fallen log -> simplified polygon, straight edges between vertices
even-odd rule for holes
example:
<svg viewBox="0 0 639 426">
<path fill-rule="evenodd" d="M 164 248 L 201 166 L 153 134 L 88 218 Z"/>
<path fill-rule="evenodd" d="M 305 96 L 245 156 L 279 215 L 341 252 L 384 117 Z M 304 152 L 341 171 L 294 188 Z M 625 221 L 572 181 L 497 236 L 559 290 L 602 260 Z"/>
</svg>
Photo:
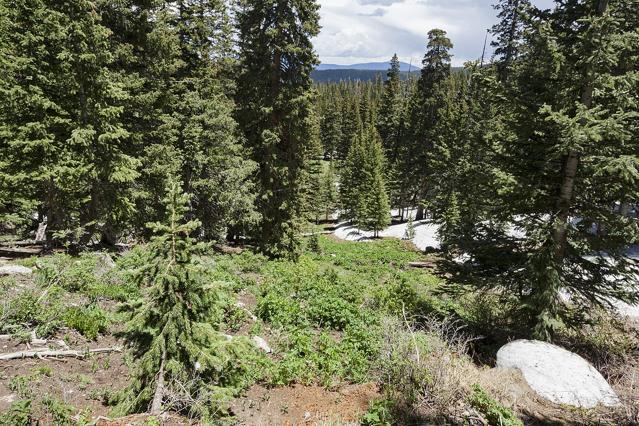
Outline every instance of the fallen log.
<svg viewBox="0 0 639 426">
<path fill-rule="evenodd" d="M 408 265 L 409 267 L 419 269 L 434 269 L 438 266 L 433 262 L 410 262 Z"/>
<path fill-rule="evenodd" d="M 301 236 L 304 237 L 311 237 L 315 235 L 330 235 L 334 232 L 333 231 L 327 230 L 328 231 L 323 231 L 307 233 L 302 233 Z"/>
<path fill-rule="evenodd" d="M 17 258 L 23 258 L 40 255 L 43 251 L 43 247 L 0 247 L 0 257 Z"/>
<path fill-rule="evenodd" d="M 25 351 L 4 354 L 0 354 L 0 361 L 29 358 L 60 357 L 68 357 L 83 358 L 92 354 L 101 354 L 117 352 L 122 352 L 122 347 L 114 347 L 112 348 L 103 348 L 80 351 L 76 350 L 58 350 L 40 349 Z"/>
</svg>

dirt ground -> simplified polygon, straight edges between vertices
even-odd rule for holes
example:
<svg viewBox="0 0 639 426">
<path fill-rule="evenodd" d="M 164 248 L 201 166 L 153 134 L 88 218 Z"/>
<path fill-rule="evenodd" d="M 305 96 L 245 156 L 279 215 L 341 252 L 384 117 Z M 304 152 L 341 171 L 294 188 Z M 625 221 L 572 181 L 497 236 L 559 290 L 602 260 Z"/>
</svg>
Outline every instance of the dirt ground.
<svg viewBox="0 0 639 426">
<path fill-rule="evenodd" d="M 237 417 L 239 425 L 256 426 L 261 425 L 265 426 L 274 425 L 289 426 L 311 424 L 316 424 L 320 422 L 338 422 L 343 425 L 350 424 L 357 424 L 358 417 L 367 410 L 371 401 L 379 397 L 379 391 L 376 384 L 369 383 L 361 385 L 350 385 L 336 391 L 330 391 L 318 386 L 304 386 L 298 385 L 291 387 L 268 389 L 261 386 L 253 386 L 244 397 L 237 399 L 232 406 L 232 410 Z"/>
<path fill-rule="evenodd" d="M 106 392 L 114 392 L 125 387 L 128 377 L 128 369 L 125 365 L 122 352 L 121 353 L 95 354 L 82 359 L 72 358 L 34 358 L 0 361 L 0 412 L 6 411 L 13 402 L 21 399 L 28 398 L 39 401 L 45 396 L 49 396 L 83 410 L 87 410 L 95 417 L 108 414 L 109 408 L 101 402 Z M 95 342 L 89 342 L 70 331 L 66 331 L 68 345 L 71 349 L 78 350 L 113 347 L 123 345 L 111 336 L 101 337 Z M 26 344 L 10 341 L 0 342 L 0 352 L 5 353 L 29 350 Z M 29 378 L 22 389 L 12 391 L 9 386 L 11 381 L 19 377 Z M 54 349 L 60 349 L 52 338 L 49 346 Z M 51 424 L 50 419 L 44 418 L 39 420 L 44 424 Z"/>
</svg>

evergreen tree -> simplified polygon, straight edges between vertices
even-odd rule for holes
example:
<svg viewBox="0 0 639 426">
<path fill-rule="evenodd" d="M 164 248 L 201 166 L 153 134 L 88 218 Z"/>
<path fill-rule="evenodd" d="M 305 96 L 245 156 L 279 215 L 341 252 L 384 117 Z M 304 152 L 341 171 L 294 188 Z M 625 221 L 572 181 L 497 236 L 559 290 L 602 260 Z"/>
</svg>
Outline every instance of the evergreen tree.
<svg viewBox="0 0 639 426">
<path fill-rule="evenodd" d="M 336 207 L 338 200 L 338 196 L 336 184 L 336 180 L 334 167 L 334 163 L 332 161 L 325 169 L 321 181 L 321 205 L 325 215 L 325 220 L 328 221 L 336 209 Z"/>
<path fill-rule="evenodd" d="M 157 218 L 161 208 L 160 191 L 173 176 L 179 176 L 184 183 L 184 190 L 192 194 L 190 214 L 202 223 L 201 236 L 208 239 L 224 239 L 230 228 L 254 220 L 254 188 L 248 177 L 254 173 L 256 165 L 247 158 L 233 114 L 235 105 L 231 99 L 233 86 L 229 77 L 231 42 L 231 29 L 225 3 L 220 0 L 181 0 L 170 2 L 155 2 L 145 15 L 144 34 L 124 39 L 123 44 L 143 51 L 142 55 L 154 54 L 147 60 L 155 62 L 156 66 L 143 68 L 142 77 L 143 88 L 138 96 L 141 100 L 132 106 L 140 120 L 130 124 L 139 135 L 141 148 L 138 152 L 144 162 L 144 173 L 138 199 L 141 213 L 141 222 Z M 127 13 L 139 15 L 139 7 L 133 3 Z"/>
<path fill-rule="evenodd" d="M 340 98 L 333 98 L 331 105 L 327 107 L 322 116 L 320 131 L 325 158 L 332 160 L 336 158 L 340 145 L 342 142 L 342 110 Z"/>
<path fill-rule="evenodd" d="M 441 105 L 441 100 L 436 94 L 438 85 L 450 77 L 451 67 L 451 56 L 449 52 L 453 45 L 446 36 L 446 32 L 440 29 L 433 29 L 428 34 L 428 49 L 423 60 L 421 74 L 411 101 L 409 116 L 410 126 L 407 137 L 408 142 L 402 157 L 403 162 L 400 166 L 402 180 L 401 187 L 413 189 L 413 201 L 418 204 L 417 220 L 424 220 L 424 208 L 423 201 L 426 197 L 428 188 L 427 175 L 427 156 L 433 145 L 433 132 Z"/>
<path fill-rule="evenodd" d="M 361 217 L 360 222 L 364 224 L 363 228 L 366 230 L 373 230 L 375 238 L 379 236 L 379 232 L 388 226 L 391 222 L 390 213 L 390 207 L 384 175 L 385 165 L 385 159 L 383 151 L 381 138 L 374 126 L 371 125 L 367 138 L 366 151 L 366 156 L 364 164 L 368 181 L 362 183 L 364 198 L 364 205 L 362 211 L 359 216 Z"/>
<path fill-rule="evenodd" d="M 171 405 L 170 410 L 206 418 L 211 416 L 220 408 L 210 405 L 222 397 L 216 387 L 229 378 L 230 373 L 228 360 L 233 358 L 234 342 L 230 342 L 214 328 L 222 319 L 220 288 L 216 289 L 211 274 L 197 259 L 209 246 L 203 243 L 196 243 L 191 236 L 201 225 L 196 221 L 187 221 L 189 198 L 181 190 L 181 185 L 174 182 L 169 187 L 165 200 L 167 216 L 166 222 L 149 224 L 155 235 L 152 239 L 143 265 L 136 273 L 135 278 L 142 291 L 142 298 L 122 307 L 129 315 L 125 333 L 127 343 L 133 350 L 135 365 L 132 381 L 128 388 L 119 395 L 118 410 L 120 414 L 143 412 L 150 408 L 151 414 L 158 415 L 166 409 L 168 395 L 181 395 L 186 397 L 184 405 Z"/>
<path fill-rule="evenodd" d="M 498 11 L 499 22 L 493 26 L 492 33 L 495 38 L 491 44 L 495 49 L 494 54 L 497 59 L 497 63 L 498 73 L 501 81 L 506 81 L 508 76 L 509 69 L 513 61 L 517 58 L 523 39 L 524 24 L 523 19 L 524 13 L 530 5 L 530 0 L 500 0 L 493 8 Z"/>
<path fill-rule="evenodd" d="M 364 203 L 362 188 L 362 183 L 365 179 L 364 170 L 362 163 L 366 155 L 362 132 L 359 132 L 353 139 L 340 173 L 340 184 L 339 189 L 340 193 L 341 217 L 348 221 L 352 221 L 359 226 L 359 214 Z"/>
<path fill-rule="evenodd" d="M 374 125 L 369 125 L 367 129 L 355 138 L 352 144 L 344 166 L 340 181 L 340 196 L 342 204 L 343 217 L 351 221 L 360 229 L 374 231 L 375 237 L 383 229 L 390 224 L 390 207 L 384 178 L 385 160 L 381 143 L 381 139 Z"/>
<path fill-rule="evenodd" d="M 2 3 L 3 38 L 0 65 L 3 75 L 1 86 L 0 118 L 3 128 L 0 138 L 0 178 L 3 188 L 9 188 L 4 208 L 24 222 L 36 212 L 48 222 L 47 239 L 51 245 L 54 239 L 75 243 L 87 243 L 97 231 L 109 242 L 114 243 L 114 237 L 133 211 L 132 186 L 137 176 L 138 161 L 128 153 L 126 148 L 130 135 L 122 123 L 123 105 L 129 98 L 116 74 L 109 70 L 115 59 L 109 45 L 110 32 L 103 25 L 93 3 L 87 0 L 74 0 L 63 4 L 57 1 L 37 0 Z"/>
<path fill-rule="evenodd" d="M 396 53 L 391 60 L 391 65 L 387 75 L 387 79 L 385 83 L 384 93 L 381 104 L 377 122 L 377 128 L 383 143 L 386 155 L 391 165 L 395 164 L 397 157 L 401 119 L 403 107 L 403 96 L 401 84 L 400 63 Z"/>
<path fill-rule="evenodd" d="M 346 159 L 351 147 L 353 141 L 362 131 L 362 122 L 359 107 L 359 101 L 352 99 L 348 99 L 343 105 L 343 110 L 342 114 L 343 118 L 342 123 L 342 139 L 337 151 L 338 152 L 337 156 L 338 160 L 343 161 Z"/>
<path fill-rule="evenodd" d="M 311 38 L 319 33 L 319 7 L 314 0 L 303 0 L 292 2 L 281 0 L 271 0 L 260 2 L 239 0 L 236 14 L 239 36 L 239 51 L 242 71 L 239 78 L 238 97 L 240 101 L 238 116 L 254 159 L 260 163 L 258 208 L 262 216 L 258 240 L 261 250 L 268 255 L 277 257 L 286 256 L 295 257 L 299 247 L 299 231 L 305 208 L 304 204 L 308 183 L 308 161 L 314 155 L 318 142 L 315 124 L 311 73 L 318 61 L 312 47 Z"/>
<path fill-rule="evenodd" d="M 539 338 L 550 339 L 559 325 L 580 319 L 572 313 L 587 314 L 593 305 L 608 305 L 614 300 L 636 302 L 638 298 L 633 276 L 638 270 L 636 262 L 626 257 L 625 249 L 638 238 L 637 223 L 614 210 L 615 204 L 637 199 L 638 169 L 636 127 L 637 100 L 636 61 L 631 65 L 628 59 L 637 55 L 637 40 L 627 36 L 639 23 L 634 9 L 626 4 L 598 0 L 587 2 L 563 2 L 552 12 L 533 11 L 519 58 L 510 71 L 511 88 L 502 89 L 495 85 L 496 97 L 503 104 L 485 136 L 495 141 L 493 152 L 497 153 L 484 168 L 494 168 L 495 179 L 486 183 L 487 188 L 476 195 L 476 202 L 489 206 L 476 219 L 474 229 L 459 227 L 461 250 L 473 259 L 463 266 L 473 281 L 485 286 L 507 288 L 521 300 L 521 313 Z M 561 296 L 562 291 L 571 294 L 570 305 Z"/>
</svg>

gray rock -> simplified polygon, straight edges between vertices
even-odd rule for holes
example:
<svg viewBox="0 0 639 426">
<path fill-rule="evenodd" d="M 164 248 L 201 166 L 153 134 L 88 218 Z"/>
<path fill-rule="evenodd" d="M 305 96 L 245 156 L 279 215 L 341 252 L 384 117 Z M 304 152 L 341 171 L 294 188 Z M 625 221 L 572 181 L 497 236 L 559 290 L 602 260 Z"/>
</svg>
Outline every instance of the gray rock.
<svg viewBox="0 0 639 426">
<path fill-rule="evenodd" d="M 110 255 L 107 253 L 102 252 L 97 254 L 96 266 L 94 270 L 94 274 L 98 277 L 102 277 L 110 271 L 116 267 L 116 264 Z"/>
<path fill-rule="evenodd" d="M 258 336 L 254 336 L 253 335 L 252 340 L 257 347 L 261 350 L 267 353 L 272 353 L 272 349 L 264 339 Z"/>
<path fill-rule="evenodd" d="M 33 271 L 29 268 L 19 265 L 5 265 L 0 267 L 0 276 L 4 276 L 25 275 L 31 275 Z"/>
<path fill-rule="evenodd" d="M 520 370 L 530 387 L 539 395 L 557 404 L 564 404 L 584 408 L 593 408 L 599 405 L 608 406 L 615 406 L 620 404 L 618 397 L 603 376 L 589 363 L 581 357 L 560 347 L 540 341 L 517 340 L 502 347 L 497 354 L 497 368 L 511 368 Z"/>
</svg>

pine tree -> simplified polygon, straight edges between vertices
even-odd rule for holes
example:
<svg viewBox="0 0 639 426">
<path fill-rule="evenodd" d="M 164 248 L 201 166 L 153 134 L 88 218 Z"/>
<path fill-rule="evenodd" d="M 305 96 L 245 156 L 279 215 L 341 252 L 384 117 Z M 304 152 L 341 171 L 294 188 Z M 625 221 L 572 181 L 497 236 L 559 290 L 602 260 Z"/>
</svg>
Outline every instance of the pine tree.
<svg viewBox="0 0 639 426">
<path fill-rule="evenodd" d="M 342 139 L 337 151 L 337 156 L 338 160 L 343 161 L 346 159 L 353 141 L 362 131 L 363 127 L 359 107 L 359 102 L 355 99 L 347 99 L 347 101 L 343 103 L 342 120 Z"/>
<path fill-rule="evenodd" d="M 299 248 L 299 232 L 304 213 L 308 178 L 307 173 L 309 159 L 313 157 L 319 138 L 316 132 L 311 73 L 318 61 L 312 47 L 311 38 L 319 33 L 319 7 L 314 0 L 303 0 L 292 2 L 281 0 L 271 0 L 260 2 L 240 0 L 236 14 L 239 36 L 239 50 L 241 65 L 241 73 L 238 84 L 238 98 L 241 102 L 238 117 L 254 158 L 260 165 L 258 206 L 262 217 L 258 239 L 261 250 L 271 257 L 295 257 Z"/>
<path fill-rule="evenodd" d="M 336 209 L 338 198 L 334 164 L 332 161 L 324 170 L 321 181 L 321 205 L 325 215 L 325 220 L 328 221 Z"/>
<path fill-rule="evenodd" d="M 202 225 L 196 221 L 187 221 L 189 197 L 183 193 L 179 183 L 171 182 L 165 200 L 167 217 L 166 222 L 148 224 L 155 234 L 150 243 L 142 267 L 136 272 L 135 279 L 142 291 L 142 298 L 122 307 L 129 317 L 124 334 L 128 345 L 133 351 L 135 365 L 131 385 L 119 395 L 118 413 L 125 414 L 145 411 L 150 407 L 151 414 L 158 415 L 166 409 L 166 400 L 170 394 L 186 396 L 184 405 L 171 405 L 171 410 L 205 418 L 213 415 L 219 407 L 210 406 L 222 396 L 216 388 L 230 375 L 228 359 L 233 357 L 234 346 L 238 342 L 229 342 L 215 327 L 221 320 L 221 290 L 217 288 L 209 272 L 197 259 L 208 248 L 208 244 L 198 243 L 190 236 Z"/>
<path fill-rule="evenodd" d="M 384 88 L 384 93 L 377 121 L 377 128 L 383 143 L 387 158 L 390 164 L 394 165 L 397 159 L 397 154 L 399 141 L 401 118 L 403 110 L 403 96 L 401 84 L 400 63 L 396 53 L 391 60 L 390 66 Z"/>
<path fill-rule="evenodd" d="M 237 124 L 234 119 L 233 84 L 228 75 L 230 71 L 231 29 L 225 2 L 218 0 L 179 0 L 171 3 L 171 7 L 159 6 L 154 12 L 157 19 L 148 18 L 153 29 L 146 42 L 152 52 L 158 52 L 158 65 L 147 71 L 148 92 L 146 99 L 154 99 L 149 111 L 138 111 L 151 125 L 141 132 L 143 148 L 140 154 L 144 163 L 143 190 L 138 201 L 144 214 L 144 219 L 156 218 L 161 206 L 159 191 L 173 175 L 180 175 L 186 191 L 192 194 L 190 214 L 201 222 L 200 235 L 207 239 L 224 239 L 229 232 L 229 228 L 240 227 L 255 220 L 254 201 L 254 186 L 249 178 L 256 170 L 256 164 L 248 159 Z M 161 85 L 159 90 L 155 86 L 159 80 Z"/>
<path fill-rule="evenodd" d="M 453 46 L 451 42 L 446 36 L 446 32 L 440 29 L 433 29 L 428 34 L 428 49 L 422 62 L 423 66 L 415 91 L 411 100 L 409 115 L 410 128 L 406 137 L 408 142 L 402 157 L 403 163 L 398 167 L 401 171 L 402 180 L 401 187 L 413 189 L 413 201 L 418 204 L 416 220 L 424 220 L 424 207 L 423 202 L 427 195 L 428 183 L 426 177 L 428 173 L 426 169 L 428 152 L 432 149 L 433 132 L 438 116 L 438 110 L 441 106 L 441 100 L 436 94 L 438 85 L 450 77 L 451 69 L 451 56 L 449 52 Z"/>
<path fill-rule="evenodd" d="M 509 73 L 510 87 L 506 89 L 494 84 L 495 97 L 501 104 L 484 137 L 494 141 L 493 152 L 498 153 L 483 166 L 493 170 L 494 179 L 485 183 L 486 188 L 476 193 L 476 203 L 488 206 L 475 221 L 474 229 L 457 226 L 462 250 L 473 260 L 464 266 L 474 282 L 483 286 L 506 288 L 520 300 L 521 318 L 525 318 L 537 337 L 550 340 L 558 328 L 579 319 L 574 313 L 587 315 L 593 305 L 606 306 L 616 299 L 632 303 L 639 299 L 633 275 L 639 269 L 636 263 L 626 257 L 625 250 L 639 235 L 636 222 L 614 211 L 615 203 L 630 203 L 637 198 L 638 173 L 636 123 L 632 118 L 637 112 L 637 62 L 627 61 L 636 56 L 637 44 L 626 35 L 639 24 L 634 8 L 624 4 L 599 0 L 588 2 L 562 2 L 553 12 L 532 11 L 519 58 Z M 562 291 L 571 295 L 569 306 L 561 297 Z"/>
<path fill-rule="evenodd" d="M 517 59 L 523 38 L 523 34 L 524 24 L 523 19 L 524 13 L 530 6 L 530 0 L 500 0 L 497 4 L 493 6 L 498 13 L 499 22 L 492 27 L 492 34 L 496 39 L 492 41 L 491 45 L 495 48 L 494 54 L 497 59 L 497 63 L 498 73 L 501 81 L 507 81 L 509 70 L 513 61 Z"/>
<path fill-rule="evenodd" d="M 322 116 L 320 133 L 321 135 L 325 158 L 332 160 L 336 158 L 340 145 L 342 142 L 342 110 L 340 98 L 334 98 L 330 106 L 327 107 Z"/>
<path fill-rule="evenodd" d="M 0 118 L 4 129 L 0 137 L 0 173 L 3 187 L 14 189 L 8 191 L 9 205 L 4 207 L 24 222 L 36 212 L 48 222 L 47 239 L 51 245 L 56 240 L 85 244 L 98 232 L 108 242 L 113 243 L 116 235 L 133 211 L 132 186 L 138 174 L 139 163 L 126 149 L 131 134 L 122 125 L 123 104 L 129 99 L 117 75 L 110 68 L 115 59 L 109 45 L 110 32 L 103 25 L 93 3 L 87 0 L 76 0 L 62 4 L 56 1 L 38 0 L 33 2 L 20 1 L 2 7 L 3 49 L 0 64 L 3 74 L 1 89 Z"/>
<path fill-rule="evenodd" d="M 359 132 L 353 139 L 340 173 L 340 184 L 339 188 L 340 192 L 341 218 L 359 225 L 359 213 L 361 209 L 360 205 L 364 205 L 364 195 L 361 184 L 364 180 L 364 170 L 362 163 L 366 155 L 362 132 Z"/>
<path fill-rule="evenodd" d="M 373 231 L 375 237 L 379 237 L 379 232 L 385 228 L 390 224 L 390 207 L 384 175 L 385 163 L 386 162 L 383 151 L 381 138 L 375 127 L 371 125 L 366 136 L 365 151 L 366 155 L 362 166 L 365 170 L 366 181 L 362 182 L 362 188 L 364 204 L 360 215 L 360 222 L 363 223 L 363 229 Z"/>
<path fill-rule="evenodd" d="M 384 178 L 385 160 L 381 143 L 381 139 L 374 125 L 369 125 L 367 129 L 358 135 L 354 140 L 344 165 L 343 171 L 340 177 L 340 196 L 342 207 L 342 214 L 344 218 L 351 221 L 360 229 L 374 231 L 375 237 L 383 229 L 390 224 L 390 207 Z"/>
</svg>

